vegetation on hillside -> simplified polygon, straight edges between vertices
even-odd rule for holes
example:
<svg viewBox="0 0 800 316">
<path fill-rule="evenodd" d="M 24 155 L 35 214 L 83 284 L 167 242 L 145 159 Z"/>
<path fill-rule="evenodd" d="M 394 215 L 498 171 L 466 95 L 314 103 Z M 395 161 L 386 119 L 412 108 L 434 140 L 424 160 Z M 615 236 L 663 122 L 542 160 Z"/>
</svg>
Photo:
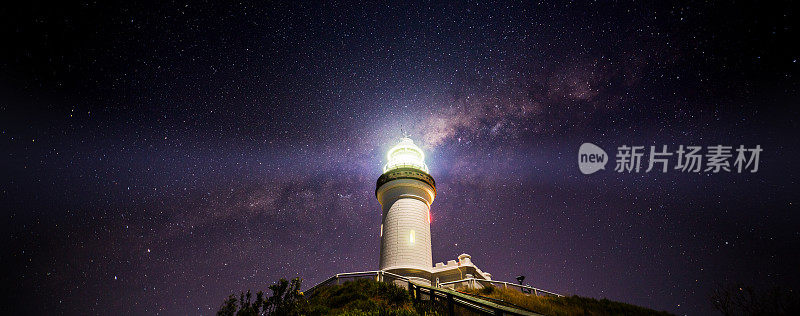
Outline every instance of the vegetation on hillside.
<svg viewBox="0 0 800 316">
<path fill-rule="evenodd" d="M 268 286 L 272 293 L 271 297 L 265 297 L 264 292 L 257 292 L 255 300 L 251 299 L 250 290 L 246 293 L 241 293 L 238 300 L 235 295 L 230 295 L 219 309 L 216 315 L 223 316 L 282 315 L 383 315 L 389 316 L 422 315 L 436 315 L 435 311 L 428 309 L 428 305 L 419 305 L 415 304 L 406 290 L 390 283 L 384 283 L 366 279 L 347 282 L 341 285 L 333 285 L 318 289 L 313 297 L 307 298 L 304 293 L 299 291 L 301 280 L 297 278 L 290 282 L 282 278 L 279 283 Z"/>
<path fill-rule="evenodd" d="M 229 296 L 222 305 L 217 314 L 221 316 L 283 315 L 445 315 L 442 305 L 431 309 L 431 305 L 426 302 L 416 304 L 408 291 L 391 283 L 381 283 L 368 278 L 320 288 L 309 298 L 300 291 L 301 280 L 297 278 L 290 281 L 283 279 L 268 287 L 271 292 L 269 298 L 262 292 L 257 292 L 254 300 L 249 292 L 239 294 L 238 298 L 234 295 Z M 625 303 L 574 296 L 570 297 L 542 297 L 527 295 L 511 289 L 490 288 L 472 290 L 467 292 L 474 295 L 492 298 L 494 303 L 500 300 L 506 305 L 548 315 L 670 315 L 669 313 L 657 311 Z M 457 309 L 457 314 L 463 314 L 468 311 Z"/>
<path fill-rule="evenodd" d="M 391 283 L 378 282 L 370 279 L 362 279 L 354 281 L 347 282 L 342 285 L 335 285 L 323 288 L 317 291 L 313 297 L 309 299 L 309 305 L 313 307 L 310 311 L 309 315 L 436 315 L 434 311 L 428 309 L 428 306 L 416 305 L 408 291 Z"/>
<path fill-rule="evenodd" d="M 718 286 L 710 298 L 715 309 L 724 315 L 800 315 L 800 293 L 787 288 L 776 287 L 766 290 L 757 290 L 750 286 L 740 285 L 729 285 L 727 286 Z"/>
<path fill-rule="evenodd" d="M 586 315 L 673 315 L 664 311 L 658 311 L 630 304 L 613 301 L 606 299 L 596 300 L 598 299 L 577 296 L 561 297 L 547 297 L 524 294 L 514 289 L 508 289 L 492 287 L 464 291 L 467 293 L 478 296 L 494 299 L 493 302 L 503 302 L 502 304 L 527 310 L 546 315 L 559 316 Z"/>
<path fill-rule="evenodd" d="M 263 291 L 257 292 L 254 300 L 249 290 L 245 293 L 240 293 L 238 301 L 235 295 L 231 294 L 225 301 L 218 311 L 216 315 L 225 316 L 235 316 L 280 315 L 301 315 L 307 305 L 303 293 L 299 291 L 302 281 L 300 278 L 295 278 L 290 281 L 282 278 L 279 282 L 268 287 L 272 293 L 270 297 L 265 297 Z"/>
</svg>

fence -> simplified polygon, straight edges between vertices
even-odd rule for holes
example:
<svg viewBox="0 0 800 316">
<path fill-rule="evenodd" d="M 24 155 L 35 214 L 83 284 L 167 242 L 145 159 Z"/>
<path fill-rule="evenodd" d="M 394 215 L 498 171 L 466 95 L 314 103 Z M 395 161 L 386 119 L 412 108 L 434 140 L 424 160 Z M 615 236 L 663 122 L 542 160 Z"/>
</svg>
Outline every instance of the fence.
<svg viewBox="0 0 800 316">
<path fill-rule="evenodd" d="M 509 288 L 514 289 L 526 294 L 532 294 L 538 296 L 552 296 L 561 297 L 562 295 L 529 286 L 500 281 L 485 280 L 481 279 L 469 278 L 455 281 L 440 283 L 439 287 L 457 290 L 464 289 L 485 288 L 483 287 L 494 286 L 500 288 Z"/>
<path fill-rule="evenodd" d="M 437 286 L 428 286 L 430 280 L 414 277 L 407 277 L 384 271 L 367 271 L 363 272 L 345 273 L 337 274 L 305 291 L 308 297 L 313 296 L 315 291 L 323 287 L 342 284 L 346 282 L 361 279 L 370 279 L 380 282 L 392 283 L 409 291 L 416 302 L 421 303 L 426 300 L 433 307 L 438 307 L 449 315 L 463 314 L 468 311 L 472 313 L 494 315 L 539 315 L 519 308 L 507 306 L 458 292 L 457 289 L 474 288 L 479 288 L 491 286 L 516 289 L 523 293 L 541 296 L 561 296 L 561 295 L 528 286 L 499 281 L 491 281 L 472 278 L 442 283 Z"/>
<path fill-rule="evenodd" d="M 417 279 L 423 280 L 425 279 L 411 277 L 410 278 L 383 271 L 367 271 L 363 272 L 343 273 L 335 275 L 305 291 L 306 295 L 311 296 L 318 289 L 326 286 L 335 285 L 340 285 L 348 281 L 352 281 L 360 279 L 370 279 L 381 282 L 393 283 L 408 290 L 408 286 L 407 285 L 409 281 Z"/>
</svg>

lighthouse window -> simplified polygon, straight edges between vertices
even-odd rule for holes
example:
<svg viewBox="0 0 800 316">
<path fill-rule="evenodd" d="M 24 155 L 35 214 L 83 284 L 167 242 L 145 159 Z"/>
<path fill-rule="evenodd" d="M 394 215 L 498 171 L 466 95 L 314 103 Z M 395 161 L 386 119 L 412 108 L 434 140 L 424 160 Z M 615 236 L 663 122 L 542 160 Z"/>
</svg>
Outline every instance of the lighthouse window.
<svg viewBox="0 0 800 316">
<path fill-rule="evenodd" d="M 411 244 L 413 244 L 415 241 L 415 234 L 414 230 L 410 230 L 410 235 L 409 239 Z"/>
</svg>

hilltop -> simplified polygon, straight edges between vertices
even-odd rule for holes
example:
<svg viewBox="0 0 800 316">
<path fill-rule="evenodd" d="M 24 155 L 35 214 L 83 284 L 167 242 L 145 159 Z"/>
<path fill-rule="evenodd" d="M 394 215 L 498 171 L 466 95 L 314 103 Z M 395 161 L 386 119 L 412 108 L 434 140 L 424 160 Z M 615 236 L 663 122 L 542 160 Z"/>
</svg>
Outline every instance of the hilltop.
<svg viewBox="0 0 800 316">
<path fill-rule="evenodd" d="M 286 315 L 447 315 L 446 307 L 441 304 L 431 305 L 428 300 L 418 301 L 414 300 L 410 292 L 393 284 L 364 279 L 348 282 L 341 285 L 332 285 L 317 290 L 309 297 L 299 291 L 300 279 L 295 279 L 290 282 L 285 280 L 269 287 L 274 292 L 271 297 L 265 299 L 262 292 L 257 293 L 255 301 L 251 299 L 251 293 L 241 294 L 238 301 L 232 294 L 219 309 L 218 315 L 259 315 L 263 314 Z M 604 299 L 600 300 L 578 296 L 564 297 L 542 297 L 524 294 L 511 289 L 487 288 L 485 289 L 462 292 L 480 300 L 531 312 L 536 314 L 565 316 L 575 315 L 671 315 L 671 314 L 629 304 Z M 476 314 L 466 310 L 457 308 L 455 312 L 460 315 Z"/>
</svg>

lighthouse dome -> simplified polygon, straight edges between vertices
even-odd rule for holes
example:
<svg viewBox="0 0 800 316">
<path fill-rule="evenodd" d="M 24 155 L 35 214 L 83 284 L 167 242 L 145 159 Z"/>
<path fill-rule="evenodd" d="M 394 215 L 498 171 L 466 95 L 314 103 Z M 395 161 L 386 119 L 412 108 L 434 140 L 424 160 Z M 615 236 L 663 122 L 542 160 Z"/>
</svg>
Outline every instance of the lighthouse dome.
<svg viewBox="0 0 800 316">
<path fill-rule="evenodd" d="M 387 163 L 383 169 L 384 173 L 394 169 L 403 168 L 414 168 L 429 173 L 428 168 L 424 161 L 425 156 L 421 149 L 408 137 L 403 137 L 400 142 L 389 150 L 387 154 Z"/>
</svg>

